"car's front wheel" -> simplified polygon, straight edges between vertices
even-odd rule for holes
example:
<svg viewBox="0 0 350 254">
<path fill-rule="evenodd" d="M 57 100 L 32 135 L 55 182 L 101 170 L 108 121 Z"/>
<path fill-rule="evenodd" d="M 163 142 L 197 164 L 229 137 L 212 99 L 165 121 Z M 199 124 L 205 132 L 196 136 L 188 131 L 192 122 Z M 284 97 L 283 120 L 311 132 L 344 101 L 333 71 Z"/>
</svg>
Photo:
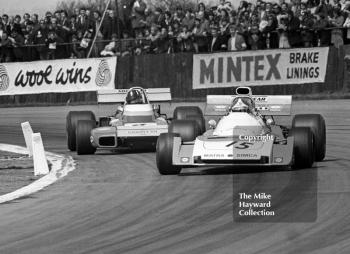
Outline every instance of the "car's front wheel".
<svg viewBox="0 0 350 254">
<path fill-rule="evenodd" d="M 81 120 L 77 122 L 76 133 L 76 142 L 77 154 L 80 155 L 86 155 L 93 154 L 96 152 L 96 148 L 92 146 L 90 138 L 91 136 L 91 132 L 95 127 L 96 129 L 96 123 L 95 121 L 87 120 Z"/>
<path fill-rule="evenodd" d="M 292 127 L 309 127 L 314 136 L 315 146 L 314 153 L 315 151 L 315 160 L 317 161 L 321 161 L 325 158 L 326 150 L 326 127 L 324 118 L 321 115 L 317 114 L 302 114 L 300 115 L 295 115 L 294 119 L 293 120 Z"/>
<path fill-rule="evenodd" d="M 156 153 L 156 163 L 160 174 L 165 175 L 176 175 L 180 173 L 181 171 L 181 167 L 173 165 L 173 149 L 174 139 L 175 137 L 179 137 L 179 134 L 169 133 L 162 133 L 158 138 L 157 142 Z"/>
<path fill-rule="evenodd" d="M 311 168 L 314 162 L 314 139 L 313 134 L 310 128 L 306 127 L 296 127 L 291 129 L 289 135 L 293 137 L 294 139 L 294 147 L 293 151 L 294 155 L 294 163 L 293 168 Z"/>
<path fill-rule="evenodd" d="M 70 112 L 69 112 L 66 118 L 66 123 L 67 141 L 67 145 L 69 150 L 72 151 L 76 151 L 76 130 L 77 124 L 79 120 L 90 120 L 96 122 L 96 119 L 94 113 L 90 111 L 72 111 Z"/>
</svg>

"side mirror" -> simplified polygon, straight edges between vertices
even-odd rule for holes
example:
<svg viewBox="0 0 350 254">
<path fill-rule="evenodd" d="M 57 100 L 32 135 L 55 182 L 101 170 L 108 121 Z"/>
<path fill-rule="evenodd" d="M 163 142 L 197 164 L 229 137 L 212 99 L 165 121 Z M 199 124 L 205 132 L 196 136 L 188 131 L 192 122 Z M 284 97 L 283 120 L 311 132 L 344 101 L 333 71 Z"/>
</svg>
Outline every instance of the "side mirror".
<svg viewBox="0 0 350 254">
<path fill-rule="evenodd" d="M 267 119 L 266 122 L 267 125 L 270 126 L 275 125 L 275 123 L 273 119 Z"/>
<path fill-rule="evenodd" d="M 212 119 L 213 120 L 209 120 L 208 125 L 209 123 L 209 128 L 211 129 L 215 129 L 217 125 L 217 122 L 216 121 Z"/>
<path fill-rule="evenodd" d="M 152 105 L 153 111 L 156 113 L 154 114 L 159 114 L 160 116 L 160 105 L 158 104 L 154 104 Z"/>
</svg>

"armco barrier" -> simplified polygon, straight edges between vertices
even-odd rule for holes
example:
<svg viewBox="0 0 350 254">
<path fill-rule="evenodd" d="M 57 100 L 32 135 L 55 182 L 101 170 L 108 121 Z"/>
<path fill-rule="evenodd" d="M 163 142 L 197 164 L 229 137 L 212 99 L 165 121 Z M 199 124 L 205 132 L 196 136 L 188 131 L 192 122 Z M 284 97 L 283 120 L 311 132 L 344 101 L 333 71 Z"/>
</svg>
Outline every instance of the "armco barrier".
<svg viewBox="0 0 350 254">
<path fill-rule="evenodd" d="M 178 53 L 176 54 L 142 55 L 143 56 L 129 56 L 118 58 L 117 68 L 115 80 L 116 88 L 129 88 L 136 85 L 148 88 L 153 88 L 170 87 L 174 100 L 193 100 L 204 99 L 207 94 L 232 94 L 232 88 L 223 88 L 196 90 L 192 90 L 192 79 L 193 57 L 193 53 Z M 299 94 L 311 94 L 323 92 L 337 92 L 348 91 L 350 86 L 350 45 L 346 45 L 338 49 L 331 46 L 329 53 L 325 83 L 285 85 L 279 85 L 255 87 L 253 89 L 255 94 L 279 94 L 283 95 L 288 94 L 294 95 Z M 59 93 L 28 95 L 6 96 L 0 96 L 0 105 L 5 106 L 45 105 L 80 104 L 87 104 L 96 103 L 97 97 L 95 92 L 80 92 L 78 93 Z M 349 53 L 349 59 L 344 59 Z"/>
</svg>

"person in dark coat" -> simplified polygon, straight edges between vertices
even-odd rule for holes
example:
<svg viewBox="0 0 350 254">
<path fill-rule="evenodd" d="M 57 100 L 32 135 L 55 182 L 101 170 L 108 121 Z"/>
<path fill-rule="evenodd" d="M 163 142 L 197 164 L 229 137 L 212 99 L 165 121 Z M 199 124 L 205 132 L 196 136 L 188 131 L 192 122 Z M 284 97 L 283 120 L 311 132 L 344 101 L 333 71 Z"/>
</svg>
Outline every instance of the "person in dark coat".
<svg viewBox="0 0 350 254">
<path fill-rule="evenodd" d="M 144 23 L 146 18 L 145 11 L 147 7 L 146 3 L 142 0 L 136 0 L 134 3 L 132 10 L 131 19 L 132 28 L 136 34 L 139 30 L 143 30 L 145 27 L 145 23 Z"/>
<path fill-rule="evenodd" d="M 288 26 L 287 28 L 288 40 L 291 47 L 298 47 L 302 46 L 301 34 L 300 31 L 300 20 L 296 17 L 295 17 L 293 12 L 292 11 L 288 11 Z"/>
<path fill-rule="evenodd" d="M 229 39 L 225 36 L 220 35 L 219 30 L 217 27 L 212 27 L 211 32 L 211 37 L 209 41 L 208 48 L 209 46 L 209 52 L 213 52 L 226 51 L 227 49 L 227 39 Z"/>
</svg>

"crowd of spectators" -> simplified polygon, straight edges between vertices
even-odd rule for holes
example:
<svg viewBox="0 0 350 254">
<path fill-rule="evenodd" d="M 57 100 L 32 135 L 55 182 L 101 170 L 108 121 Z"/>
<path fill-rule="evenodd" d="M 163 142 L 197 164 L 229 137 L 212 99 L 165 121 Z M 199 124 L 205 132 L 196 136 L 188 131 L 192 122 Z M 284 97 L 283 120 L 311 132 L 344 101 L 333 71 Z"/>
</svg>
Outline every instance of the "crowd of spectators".
<svg viewBox="0 0 350 254">
<path fill-rule="evenodd" d="M 287 2 L 283 0 L 269 1 L 257 0 L 253 2 L 241 1 L 239 7 L 234 8 L 231 1 L 219 0 L 216 6 L 207 6 L 200 2 L 195 9 L 178 7 L 173 10 L 148 7 L 144 0 L 134 0 L 130 5 L 130 14 L 122 18 L 113 10 L 108 10 L 105 16 L 99 11 L 87 8 L 74 9 L 73 14 L 68 15 L 66 11 L 47 12 L 44 17 L 40 17 L 36 14 L 29 14 L 10 16 L 4 14 L 0 19 L 0 62 L 60 59 L 65 58 L 84 58 L 89 55 L 93 57 L 119 55 L 117 56 L 148 54 L 186 52 L 204 52 L 231 51 L 301 47 L 312 47 L 333 45 L 337 47 L 350 42 L 350 1 L 330 0 L 291 0 Z M 96 35 L 96 43 L 92 44 Z"/>
</svg>

